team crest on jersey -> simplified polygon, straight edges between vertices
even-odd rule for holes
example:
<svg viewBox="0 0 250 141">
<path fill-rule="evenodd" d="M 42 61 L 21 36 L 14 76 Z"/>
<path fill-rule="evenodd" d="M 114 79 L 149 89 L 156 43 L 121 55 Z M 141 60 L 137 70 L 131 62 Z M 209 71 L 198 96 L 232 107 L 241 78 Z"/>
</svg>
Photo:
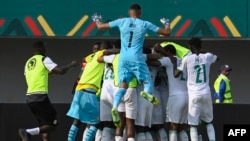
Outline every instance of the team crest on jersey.
<svg viewBox="0 0 250 141">
<path fill-rule="evenodd" d="M 129 26 L 131 28 L 136 28 L 136 24 L 130 23 Z"/>
<path fill-rule="evenodd" d="M 36 65 L 36 60 L 37 59 L 33 58 L 28 62 L 28 66 L 27 66 L 29 71 L 34 69 Z"/>
</svg>

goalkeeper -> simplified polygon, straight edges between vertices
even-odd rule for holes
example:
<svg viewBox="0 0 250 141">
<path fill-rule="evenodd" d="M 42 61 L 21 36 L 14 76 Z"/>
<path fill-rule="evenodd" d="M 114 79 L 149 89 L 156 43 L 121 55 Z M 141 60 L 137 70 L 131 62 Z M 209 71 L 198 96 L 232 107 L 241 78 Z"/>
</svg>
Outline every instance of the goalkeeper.
<svg viewBox="0 0 250 141">
<path fill-rule="evenodd" d="M 145 34 L 149 31 L 151 31 L 162 35 L 169 36 L 171 31 L 170 32 L 170 27 L 169 20 L 162 18 L 160 21 L 164 24 L 165 28 L 160 28 L 148 21 L 143 21 L 145 20 L 139 19 L 142 13 L 140 4 L 132 4 L 129 9 L 129 17 L 115 20 L 108 23 L 101 23 L 101 15 L 95 14 L 92 17 L 93 21 L 95 21 L 98 29 L 103 30 L 118 27 L 120 31 L 121 45 L 120 57 L 118 69 L 119 83 L 119 89 L 115 95 L 113 105 L 112 111 L 113 117 L 119 118 L 118 111 L 117 113 L 117 108 L 127 90 L 128 86 L 128 82 L 130 82 L 132 78 L 137 77 L 137 80 L 144 85 L 144 90 L 139 94 L 143 97 L 149 101 L 154 104 L 159 104 L 158 100 L 152 95 L 153 88 L 152 87 L 151 76 L 149 72 L 148 67 L 143 56 L 142 51 L 143 45 L 145 38 Z M 129 141 L 132 139 L 127 139 Z"/>
</svg>

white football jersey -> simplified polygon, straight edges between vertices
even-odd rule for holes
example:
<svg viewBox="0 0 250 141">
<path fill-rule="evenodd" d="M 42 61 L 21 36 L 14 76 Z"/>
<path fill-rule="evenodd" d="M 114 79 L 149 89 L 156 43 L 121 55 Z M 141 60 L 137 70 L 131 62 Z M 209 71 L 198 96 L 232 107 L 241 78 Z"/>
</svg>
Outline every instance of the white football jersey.
<svg viewBox="0 0 250 141">
<path fill-rule="evenodd" d="M 211 64 L 215 62 L 217 58 L 217 56 L 211 53 L 201 53 L 198 55 L 194 54 L 186 56 L 183 58 L 182 62 L 178 68 L 181 71 L 186 70 L 188 75 L 187 80 L 187 85 L 189 94 L 193 94 L 198 95 L 207 94 L 211 93 L 209 84 L 209 80 L 210 68 Z"/>
<path fill-rule="evenodd" d="M 151 74 L 152 82 L 154 84 L 157 73 L 158 67 L 150 66 L 148 66 L 150 74 Z M 147 54 L 143 54 L 143 58 L 144 58 L 146 62 L 147 59 Z"/>
<path fill-rule="evenodd" d="M 185 71 L 181 73 L 181 75 L 179 77 L 175 78 L 174 75 L 174 70 L 173 66 L 174 67 L 172 62 L 171 61 L 169 57 L 164 57 L 160 59 L 159 60 L 162 66 L 166 67 L 166 72 L 168 77 L 169 91 L 169 96 L 173 95 L 186 94 L 187 94 L 187 88 L 186 75 Z M 181 59 L 176 56 L 175 56 L 177 59 L 177 65 L 181 63 Z"/>
<path fill-rule="evenodd" d="M 151 75 L 152 81 L 153 85 L 154 84 L 157 73 L 158 67 L 151 66 L 147 66 L 149 67 L 149 71 Z"/>
<path fill-rule="evenodd" d="M 113 70 L 108 66 L 110 65 L 106 63 L 105 66 L 104 71 L 103 80 L 112 80 L 113 82 L 114 78 L 114 75 Z"/>
<path fill-rule="evenodd" d="M 107 56 L 103 56 L 103 59 L 105 63 L 105 67 L 104 71 L 103 80 L 110 80 L 114 81 L 114 74 L 112 69 L 108 66 L 109 64 L 107 63 L 110 63 L 110 65 L 113 61 L 115 57 L 115 55 L 109 55 Z"/>
</svg>

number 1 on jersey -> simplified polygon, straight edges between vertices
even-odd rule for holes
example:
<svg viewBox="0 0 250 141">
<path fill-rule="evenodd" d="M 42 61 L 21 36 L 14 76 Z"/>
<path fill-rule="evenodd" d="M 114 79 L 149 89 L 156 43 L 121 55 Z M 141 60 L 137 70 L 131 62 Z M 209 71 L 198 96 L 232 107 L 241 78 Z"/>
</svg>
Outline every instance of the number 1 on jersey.
<svg viewBox="0 0 250 141">
<path fill-rule="evenodd" d="M 130 31 L 130 34 L 128 46 L 130 48 L 132 43 L 133 33 L 133 31 Z"/>
</svg>

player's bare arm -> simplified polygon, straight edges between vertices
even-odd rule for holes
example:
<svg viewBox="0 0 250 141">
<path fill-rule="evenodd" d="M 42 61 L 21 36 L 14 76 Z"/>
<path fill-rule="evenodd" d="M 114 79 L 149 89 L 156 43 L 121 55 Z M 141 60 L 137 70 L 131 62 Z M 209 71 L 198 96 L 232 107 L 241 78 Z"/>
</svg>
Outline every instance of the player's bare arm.
<svg viewBox="0 0 250 141">
<path fill-rule="evenodd" d="M 159 28 L 159 30 L 157 32 L 158 34 L 166 36 L 170 36 L 171 32 L 170 26 L 165 26 L 165 28 Z"/>
<path fill-rule="evenodd" d="M 116 54 L 120 53 L 120 49 L 114 48 L 112 49 L 106 49 L 103 54 L 105 55 L 109 55 Z"/>
<path fill-rule="evenodd" d="M 166 27 L 164 28 L 159 28 L 157 32 L 158 34 L 166 36 L 170 36 L 171 32 L 170 24 L 169 20 L 165 18 L 162 18 L 160 19 L 161 23 Z"/>
<path fill-rule="evenodd" d="M 152 61 L 155 60 L 160 59 L 160 55 L 158 54 L 147 54 L 147 59 L 148 61 Z"/>
<path fill-rule="evenodd" d="M 160 53 L 164 55 L 164 56 L 168 56 L 168 54 L 165 50 L 165 49 L 161 47 L 159 43 L 156 43 L 154 46 L 154 50 L 158 53 Z"/>
<path fill-rule="evenodd" d="M 97 61 L 100 63 L 105 63 L 103 57 L 104 56 L 99 56 L 101 57 L 98 57 Z"/>
<path fill-rule="evenodd" d="M 100 30 L 105 30 L 110 28 L 109 23 L 105 23 L 101 22 L 102 20 L 102 15 L 96 13 L 92 15 L 92 19 L 96 24 L 97 28 Z"/>
<path fill-rule="evenodd" d="M 146 61 L 146 62 L 148 66 L 153 66 L 157 67 L 161 66 L 161 64 L 159 60 L 150 60 Z"/>
<path fill-rule="evenodd" d="M 104 51 L 102 56 L 98 57 L 97 61 L 100 63 L 108 63 L 104 61 L 103 56 L 105 55 L 109 55 L 116 54 L 120 53 L 120 49 L 114 48 L 112 49 L 107 49 Z"/>
<path fill-rule="evenodd" d="M 174 75 L 175 77 L 179 77 L 179 76 L 181 73 L 181 71 L 177 69 L 174 70 Z"/>
<path fill-rule="evenodd" d="M 101 30 L 105 30 L 110 28 L 109 24 L 107 23 L 103 23 L 99 21 L 97 21 L 96 24 L 98 29 Z"/>
<path fill-rule="evenodd" d="M 66 71 L 67 73 L 69 69 L 78 65 L 78 62 L 74 60 L 75 61 L 73 61 L 69 64 L 65 66 L 61 67 L 56 67 L 51 71 L 51 75 L 53 73 L 54 74 L 58 74 L 62 75 L 66 73 Z"/>
</svg>

